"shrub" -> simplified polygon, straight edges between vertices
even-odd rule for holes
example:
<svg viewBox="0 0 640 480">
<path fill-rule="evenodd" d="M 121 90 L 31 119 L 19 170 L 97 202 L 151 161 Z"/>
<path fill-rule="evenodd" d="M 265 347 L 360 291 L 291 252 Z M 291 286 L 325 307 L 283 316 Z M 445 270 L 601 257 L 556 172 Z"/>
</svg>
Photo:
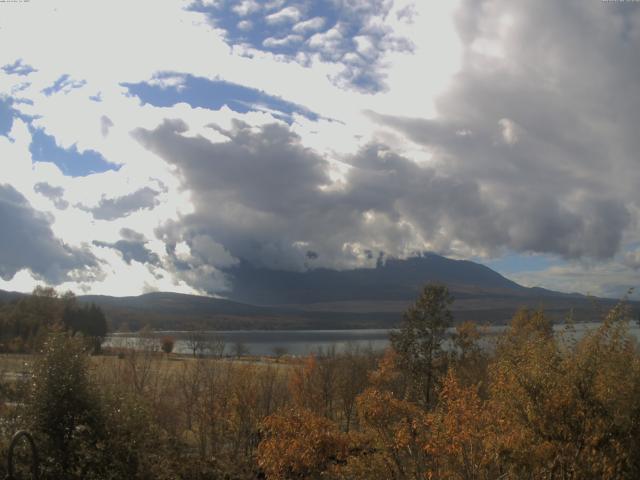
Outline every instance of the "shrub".
<svg viewBox="0 0 640 480">
<path fill-rule="evenodd" d="M 63 478 L 67 479 L 82 478 L 96 478 L 102 462 L 101 455 L 101 443 L 103 439 L 104 423 L 97 391 L 89 378 L 87 359 L 84 343 L 80 339 L 72 338 L 61 332 L 53 332 L 44 343 L 41 357 L 35 362 L 31 389 L 27 404 L 27 419 L 37 439 L 38 447 L 42 450 L 43 478 Z"/>
<path fill-rule="evenodd" d="M 169 336 L 164 336 L 166 337 L 162 337 L 160 342 L 161 344 L 161 348 L 164 353 L 169 354 L 173 351 L 175 344 L 175 340 L 174 338 Z"/>
</svg>

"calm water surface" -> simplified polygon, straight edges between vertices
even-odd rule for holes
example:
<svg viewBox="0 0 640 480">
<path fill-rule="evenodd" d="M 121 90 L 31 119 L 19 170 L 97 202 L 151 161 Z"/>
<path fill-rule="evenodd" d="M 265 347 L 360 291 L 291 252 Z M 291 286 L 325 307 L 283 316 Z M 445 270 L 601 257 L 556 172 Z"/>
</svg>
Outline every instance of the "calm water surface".
<svg viewBox="0 0 640 480">
<path fill-rule="evenodd" d="M 240 351 L 247 355 L 273 355 L 277 354 L 302 355 L 327 351 L 333 349 L 339 353 L 349 349 L 372 349 L 376 351 L 382 350 L 388 346 L 390 329 L 353 329 L 349 330 L 270 330 L 202 332 L 203 344 L 213 344 L 217 341 L 223 341 L 225 354 L 232 355 Z M 154 332 L 152 339 L 143 340 L 159 349 L 160 339 L 164 336 L 172 336 L 175 340 L 174 353 L 191 354 L 192 350 L 189 339 L 190 332 L 178 331 Z M 140 347 L 143 341 L 135 334 L 119 334 L 111 334 L 105 341 L 104 346 L 134 348 Z M 579 339 L 588 331 L 598 327 L 599 323 L 574 324 L 574 332 L 569 335 Z M 484 343 L 489 347 L 495 336 L 504 330 L 505 326 L 492 326 L 486 328 Z M 636 339 L 640 339 L 640 328 L 633 322 L 629 329 Z M 561 332 L 566 328 L 562 325 L 556 325 L 554 330 Z"/>
</svg>

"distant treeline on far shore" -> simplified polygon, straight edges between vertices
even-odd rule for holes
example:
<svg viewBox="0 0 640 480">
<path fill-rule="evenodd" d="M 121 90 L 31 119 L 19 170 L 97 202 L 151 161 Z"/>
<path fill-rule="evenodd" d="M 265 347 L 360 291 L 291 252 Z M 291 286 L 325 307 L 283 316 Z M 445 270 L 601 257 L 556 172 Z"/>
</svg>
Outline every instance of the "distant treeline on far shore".
<svg viewBox="0 0 640 480">
<path fill-rule="evenodd" d="M 72 292 L 67 292 L 61 295 L 53 288 L 37 286 L 31 294 L 18 297 L 5 303 L 0 303 L 0 352 L 17 353 L 26 353 L 36 350 L 48 333 L 52 330 L 62 330 L 70 332 L 72 335 L 79 334 L 87 338 L 94 351 L 99 351 L 103 339 L 108 332 L 107 320 L 102 309 L 94 304 L 81 304 Z"/>
</svg>

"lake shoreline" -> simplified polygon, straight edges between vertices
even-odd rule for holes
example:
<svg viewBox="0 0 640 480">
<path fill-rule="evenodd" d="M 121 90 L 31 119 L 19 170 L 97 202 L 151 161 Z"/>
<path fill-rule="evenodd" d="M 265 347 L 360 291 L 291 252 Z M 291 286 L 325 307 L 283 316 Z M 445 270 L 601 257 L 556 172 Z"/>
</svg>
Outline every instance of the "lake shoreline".
<svg viewBox="0 0 640 480">
<path fill-rule="evenodd" d="M 114 332 L 108 336 L 103 344 L 104 348 L 139 348 L 143 340 L 159 348 L 159 340 L 165 337 L 171 337 L 174 342 L 174 353 L 187 355 L 216 348 L 226 355 L 237 356 L 251 355 L 260 357 L 265 356 L 269 357 L 287 355 L 301 356 L 332 351 L 339 353 L 351 350 L 365 350 L 382 351 L 389 346 L 389 334 L 398 329 L 333 329 L 317 330 L 244 330 L 194 331 L 162 330 L 145 332 L 142 336 L 139 332 Z M 570 330 L 570 334 L 578 338 L 603 324 L 599 322 L 586 322 L 570 324 L 554 324 L 554 330 L 559 333 Z M 508 326 L 497 325 L 480 326 L 485 339 L 494 338 L 504 331 Z M 640 338 L 640 327 L 634 322 L 629 325 L 630 330 L 636 338 Z M 450 327 L 448 331 L 449 337 L 455 333 L 455 327 Z"/>
</svg>

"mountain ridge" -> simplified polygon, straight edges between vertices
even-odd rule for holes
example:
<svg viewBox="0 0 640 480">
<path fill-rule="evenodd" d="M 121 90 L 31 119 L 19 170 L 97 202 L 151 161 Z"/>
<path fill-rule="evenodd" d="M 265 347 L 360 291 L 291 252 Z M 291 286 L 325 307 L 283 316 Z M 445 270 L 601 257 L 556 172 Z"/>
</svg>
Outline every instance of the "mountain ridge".
<svg viewBox="0 0 640 480">
<path fill-rule="evenodd" d="M 320 268 L 300 272 L 254 267 L 245 262 L 225 269 L 225 273 L 231 278 L 233 287 L 225 296 L 236 301 L 261 305 L 281 305 L 353 300 L 411 300 L 416 298 L 424 284 L 432 282 L 447 284 L 452 290 L 462 294 L 471 290 L 481 290 L 486 293 L 495 292 L 502 294 L 571 295 L 535 287 L 531 289 L 518 284 L 486 266 L 469 260 L 456 260 L 430 253 L 405 259 L 390 258 L 382 265 L 370 268 L 359 268 L 347 270 L 336 270 Z"/>
<path fill-rule="evenodd" d="M 79 302 L 96 303 L 105 311 L 113 329 L 137 329 L 149 324 L 152 328 L 169 330 L 206 329 L 230 330 L 241 329 L 320 329 L 387 328 L 397 325 L 405 311 L 417 297 L 425 284 L 432 282 L 443 283 L 448 286 L 454 299 L 452 310 L 456 322 L 471 320 L 481 323 L 505 324 L 519 307 L 544 308 L 555 321 L 561 321 L 571 310 L 576 321 L 598 320 L 600 316 L 590 297 L 548 290 L 538 287 L 524 287 L 481 264 L 466 260 L 454 260 L 432 254 L 402 260 L 390 259 L 378 267 L 347 270 L 314 269 L 303 273 L 252 267 L 244 263 L 226 271 L 235 285 L 226 298 L 219 298 L 170 292 L 151 292 L 136 296 L 117 297 L 102 295 L 78 295 Z M 596 299 L 605 310 L 613 306 L 618 300 Z M 14 298 L 23 294 L 0 291 L 0 299 Z M 638 310 L 638 302 L 629 302 Z"/>
</svg>

